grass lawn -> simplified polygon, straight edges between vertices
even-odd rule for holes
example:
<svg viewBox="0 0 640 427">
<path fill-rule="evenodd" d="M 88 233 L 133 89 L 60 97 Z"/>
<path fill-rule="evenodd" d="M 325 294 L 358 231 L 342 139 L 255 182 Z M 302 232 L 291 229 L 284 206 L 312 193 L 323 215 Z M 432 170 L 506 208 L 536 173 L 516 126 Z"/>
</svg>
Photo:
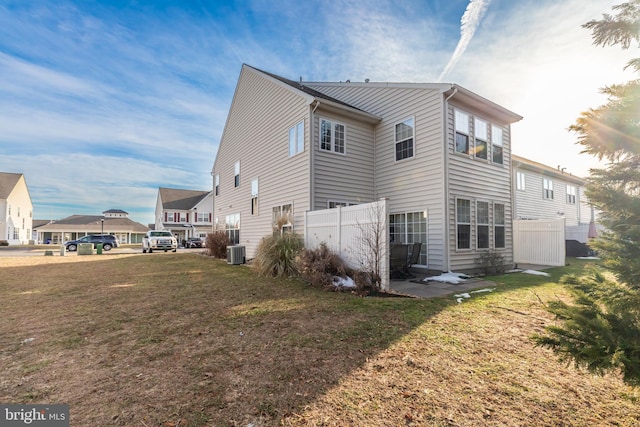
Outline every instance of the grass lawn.
<svg viewBox="0 0 640 427">
<path fill-rule="evenodd" d="M 517 275 L 497 276 L 494 292 L 478 293 L 458 304 L 453 296 L 429 301 L 406 298 L 360 298 L 347 294 L 322 292 L 293 280 L 267 279 L 255 276 L 250 269 L 194 254 L 119 255 L 115 253 L 99 256 L 0 258 L 0 403 L 69 403 L 72 426 L 263 426 L 282 425 L 343 426 L 640 426 L 639 392 L 625 386 L 617 375 L 597 377 L 559 362 L 551 351 L 534 347 L 529 337 L 553 321 L 543 304 L 553 298 L 567 298 L 562 286 L 555 284 L 563 271 L 581 271 L 584 261 L 572 260 L 569 267 L 548 270 L 552 277 Z"/>
</svg>

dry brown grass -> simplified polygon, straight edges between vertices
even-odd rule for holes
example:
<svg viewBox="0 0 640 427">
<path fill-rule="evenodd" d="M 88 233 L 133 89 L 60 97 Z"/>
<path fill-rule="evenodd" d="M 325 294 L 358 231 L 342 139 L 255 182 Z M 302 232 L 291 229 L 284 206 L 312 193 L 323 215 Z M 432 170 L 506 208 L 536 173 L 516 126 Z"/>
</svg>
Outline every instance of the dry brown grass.
<svg viewBox="0 0 640 427">
<path fill-rule="evenodd" d="M 529 338 L 551 320 L 540 302 L 563 293 L 556 283 L 527 287 L 503 285 L 491 294 L 479 294 L 459 305 L 451 298 L 429 301 L 399 298 L 359 298 L 346 294 L 321 292 L 292 280 L 257 278 L 248 268 L 192 254 L 111 255 L 102 257 L 58 257 L 0 258 L 0 403 L 69 403 L 72 426 L 244 426 L 251 425 L 402 426 L 581 426 L 604 425 L 635 426 L 640 424 L 640 404 L 616 376 L 596 377 L 557 362 L 552 352 L 534 347 Z"/>
</svg>

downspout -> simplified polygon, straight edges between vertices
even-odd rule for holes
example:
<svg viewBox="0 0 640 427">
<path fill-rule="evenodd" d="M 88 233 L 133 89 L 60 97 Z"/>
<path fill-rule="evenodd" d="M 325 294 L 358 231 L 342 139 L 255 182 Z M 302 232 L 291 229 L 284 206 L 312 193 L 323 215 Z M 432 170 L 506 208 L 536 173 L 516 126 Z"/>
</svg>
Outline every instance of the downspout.
<svg viewBox="0 0 640 427">
<path fill-rule="evenodd" d="M 315 171 L 314 150 L 313 137 L 314 119 L 314 115 L 316 111 L 320 104 L 320 103 L 316 98 L 315 105 L 309 115 L 309 173 L 310 181 L 309 210 L 315 210 Z"/>
<path fill-rule="evenodd" d="M 443 111 L 443 123 L 444 159 L 444 169 L 443 173 L 444 179 L 444 211 L 445 217 L 443 222 L 445 226 L 444 229 L 444 250 L 443 271 L 450 271 L 450 233 L 449 196 L 449 156 L 447 132 L 448 128 L 448 101 L 457 93 L 458 89 L 452 84 L 453 92 L 444 100 Z"/>
</svg>

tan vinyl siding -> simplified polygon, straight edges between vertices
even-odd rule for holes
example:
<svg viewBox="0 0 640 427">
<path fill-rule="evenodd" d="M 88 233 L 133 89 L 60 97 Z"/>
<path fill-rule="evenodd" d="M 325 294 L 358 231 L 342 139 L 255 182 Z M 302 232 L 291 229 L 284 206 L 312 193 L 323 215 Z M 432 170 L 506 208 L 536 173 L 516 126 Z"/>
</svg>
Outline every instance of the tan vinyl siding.
<svg viewBox="0 0 640 427">
<path fill-rule="evenodd" d="M 213 173 L 220 175 L 220 194 L 214 198 L 214 221 L 217 216 L 220 223 L 224 222 L 226 215 L 240 213 L 240 244 L 246 245 L 247 257 L 252 258 L 261 238 L 272 232 L 272 207 L 290 203 L 294 205 L 294 231 L 303 233 L 304 211 L 309 209 L 310 180 L 309 163 L 309 109 L 307 100 L 282 84 L 249 68 L 243 67 L 215 162 Z M 305 151 L 289 158 L 288 130 L 301 121 L 305 122 Z M 251 181 L 257 178 L 259 182 L 258 215 L 251 215 Z M 234 163 L 240 160 L 240 187 L 234 188 Z"/>
<path fill-rule="evenodd" d="M 443 205 L 444 195 L 443 166 L 444 156 L 442 107 L 443 101 L 441 91 L 434 89 L 425 88 L 358 86 L 322 84 L 314 88 L 340 99 L 356 107 L 384 118 L 375 128 L 375 199 L 385 197 L 389 199 L 389 210 L 391 214 L 410 212 L 428 212 L 427 234 L 428 246 L 427 258 L 429 268 L 440 270 L 444 269 L 444 212 Z M 414 117 L 414 157 L 395 162 L 395 125 L 409 117 Z"/>
<path fill-rule="evenodd" d="M 483 252 L 476 250 L 477 239 L 476 224 L 476 201 L 490 202 L 490 248 L 493 248 L 494 233 L 493 228 L 493 203 L 505 204 L 505 249 L 495 249 L 503 255 L 508 263 L 512 263 L 512 225 L 510 151 L 510 126 L 465 107 L 450 104 L 448 110 L 447 137 L 447 147 L 449 154 L 449 190 L 448 203 L 449 207 L 450 241 L 451 254 L 450 265 L 451 270 L 462 270 L 476 268 L 475 260 Z M 491 124 L 500 126 L 503 130 L 503 164 L 495 164 L 490 161 L 491 156 L 490 152 L 487 160 L 475 158 L 472 154 L 455 153 L 454 108 L 458 108 L 471 116 L 484 120 Z M 456 218 L 456 198 L 471 200 L 471 249 L 457 249 Z M 469 127 L 473 130 L 473 119 Z M 470 136 L 470 147 L 473 140 Z"/>
<path fill-rule="evenodd" d="M 314 151 L 314 184 L 315 204 L 314 209 L 327 209 L 327 201 L 339 201 L 359 204 L 374 201 L 374 178 L 373 157 L 374 131 L 373 126 L 325 112 L 319 109 L 313 117 L 313 136 L 311 140 L 311 144 Z M 320 122 L 323 119 L 329 120 L 335 123 L 340 123 L 345 126 L 345 154 L 330 152 L 320 149 Z"/>
<path fill-rule="evenodd" d="M 577 184 L 567 182 L 557 177 L 527 169 L 515 167 L 514 177 L 517 172 L 525 173 L 525 191 L 514 189 L 516 209 L 516 219 L 557 219 L 563 216 L 565 217 L 567 226 L 577 225 L 581 222 L 581 218 L 587 219 L 581 223 L 588 223 L 590 218 L 590 208 L 585 212 L 581 212 L 584 207 L 584 203 L 581 203 L 581 199 L 584 195 L 582 187 Z M 544 199 L 543 182 L 544 178 L 551 180 L 553 183 L 554 199 Z M 567 201 L 567 186 L 572 184 L 576 189 L 576 204 L 570 204 Z"/>
</svg>

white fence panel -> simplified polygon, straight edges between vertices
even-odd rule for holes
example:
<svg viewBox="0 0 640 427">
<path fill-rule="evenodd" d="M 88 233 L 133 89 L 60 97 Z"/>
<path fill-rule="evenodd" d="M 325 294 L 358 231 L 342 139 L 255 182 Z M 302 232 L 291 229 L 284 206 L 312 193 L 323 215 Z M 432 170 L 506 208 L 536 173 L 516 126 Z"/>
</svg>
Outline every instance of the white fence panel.
<svg viewBox="0 0 640 427">
<path fill-rule="evenodd" d="M 388 232 L 387 228 L 388 208 L 388 201 L 384 199 L 377 202 L 346 207 L 342 207 L 317 211 L 309 211 L 305 213 L 305 231 L 304 238 L 305 248 L 315 249 L 323 242 L 333 251 L 339 254 L 352 268 L 364 270 L 373 270 L 376 260 L 379 264 L 379 270 L 382 280 L 382 289 L 389 290 Z M 378 248 L 378 254 L 374 253 Z"/>
<path fill-rule="evenodd" d="M 534 264 L 550 266 L 561 266 L 565 265 L 566 250 L 565 237 L 565 219 L 559 219 L 555 220 L 513 220 L 514 246 L 514 262 L 517 264 Z"/>
</svg>

